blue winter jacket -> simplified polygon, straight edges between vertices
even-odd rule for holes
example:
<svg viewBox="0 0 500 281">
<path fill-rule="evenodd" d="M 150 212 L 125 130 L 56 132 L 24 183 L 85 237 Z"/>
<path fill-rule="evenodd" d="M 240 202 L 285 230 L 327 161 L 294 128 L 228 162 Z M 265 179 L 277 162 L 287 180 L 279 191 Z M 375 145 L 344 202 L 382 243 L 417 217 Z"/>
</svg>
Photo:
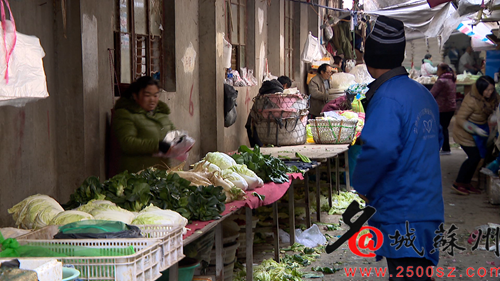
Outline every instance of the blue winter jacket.
<svg viewBox="0 0 500 281">
<path fill-rule="evenodd" d="M 384 244 L 376 253 L 378 257 L 384 256 L 390 258 L 417 257 L 425 257 L 437 265 L 439 258 L 438 249 L 432 254 L 435 232 L 444 220 L 444 213 L 439 152 L 442 142 L 438 105 L 432 95 L 425 87 L 409 78 L 403 67 L 392 70 L 373 82 L 367 95 L 369 102 L 366 109 L 366 122 L 360 138 L 364 142 L 353 176 L 353 186 L 356 191 L 365 196 L 377 211 L 369 221 L 369 225 L 378 228 L 384 235 Z M 395 235 L 397 229 L 402 236 L 408 233 L 410 238 L 414 237 L 413 246 L 402 245 L 400 249 L 396 250 L 400 243 L 394 239 L 390 239 L 388 235 Z M 408 220 L 410 228 L 408 232 L 405 224 Z"/>
</svg>

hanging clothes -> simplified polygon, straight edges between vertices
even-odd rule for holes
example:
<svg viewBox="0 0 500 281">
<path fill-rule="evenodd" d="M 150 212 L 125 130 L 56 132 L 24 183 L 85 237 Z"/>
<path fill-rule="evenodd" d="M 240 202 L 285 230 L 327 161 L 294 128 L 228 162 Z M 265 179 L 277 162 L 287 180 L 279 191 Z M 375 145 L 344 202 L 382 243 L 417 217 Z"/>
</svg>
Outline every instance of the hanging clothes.
<svg viewBox="0 0 500 281">
<path fill-rule="evenodd" d="M 333 41 L 334 45 L 337 50 L 337 55 L 343 55 L 345 59 L 351 59 L 354 57 L 351 43 L 352 37 L 350 30 L 350 22 L 340 22 L 333 27 L 334 33 Z"/>
</svg>

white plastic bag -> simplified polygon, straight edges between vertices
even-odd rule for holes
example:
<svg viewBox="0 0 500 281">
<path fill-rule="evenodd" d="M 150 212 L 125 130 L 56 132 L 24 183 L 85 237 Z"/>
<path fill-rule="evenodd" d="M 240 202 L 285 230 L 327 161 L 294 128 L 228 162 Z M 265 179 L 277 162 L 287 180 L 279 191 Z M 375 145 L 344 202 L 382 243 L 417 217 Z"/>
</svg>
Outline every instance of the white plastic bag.
<svg viewBox="0 0 500 281">
<path fill-rule="evenodd" d="M 311 32 L 309 32 L 308 37 L 305 43 L 304 49 L 301 55 L 301 58 L 303 61 L 311 63 L 317 60 L 321 60 L 323 56 L 322 54 L 321 45 L 316 37 L 312 36 Z"/>
<path fill-rule="evenodd" d="M 313 224 L 310 228 L 302 232 L 299 228 L 295 230 L 296 242 L 310 248 L 313 248 L 317 246 L 325 245 L 327 241 L 325 237 L 321 232 L 317 225 Z"/>
<path fill-rule="evenodd" d="M 0 106 L 9 105 L 19 107 L 23 106 L 28 102 L 48 97 L 47 84 L 42 59 L 45 55 L 38 38 L 16 32 L 14 22 L 5 20 L 5 37 L 3 28 L 0 24 Z M 13 47 L 12 53 L 9 52 Z M 4 47 L 4 39 L 6 47 Z"/>
<path fill-rule="evenodd" d="M 355 76 L 355 82 L 358 84 L 368 84 L 374 81 L 373 77 L 369 73 L 365 64 L 359 64 L 355 66 L 349 73 Z"/>
<path fill-rule="evenodd" d="M 223 42 L 223 67 L 226 68 L 231 68 L 232 47 L 232 46 L 224 37 Z"/>
<path fill-rule="evenodd" d="M 172 145 L 167 153 L 160 152 L 153 154 L 153 157 L 170 158 L 174 158 L 179 161 L 183 162 L 188 158 L 189 152 L 194 145 L 195 144 L 195 140 L 187 135 L 187 133 L 182 131 L 175 130 L 168 133 L 165 137 L 163 141 Z"/>
</svg>

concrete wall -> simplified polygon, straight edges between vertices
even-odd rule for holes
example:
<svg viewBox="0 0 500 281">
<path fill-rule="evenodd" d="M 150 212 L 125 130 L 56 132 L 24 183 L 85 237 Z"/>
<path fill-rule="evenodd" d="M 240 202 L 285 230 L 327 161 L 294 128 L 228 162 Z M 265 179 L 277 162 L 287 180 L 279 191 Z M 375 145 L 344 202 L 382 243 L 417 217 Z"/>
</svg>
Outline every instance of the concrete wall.
<svg viewBox="0 0 500 281">
<path fill-rule="evenodd" d="M 0 226 L 10 225 L 12 221 L 6 210 L 14 203 L 36 192 L 41 192 L 51 195 L 57 195 L 56 180 L 56 156 L 55 113 L 54 109 L 55 105 L 54 98 L 50 97 L 44 100 L 28 104 L 23 108 L 5 107 L 0 107 L 0 167 Z M 43 60 L 47 79 L 48 92 L 53 94 L 56 90 L 55 61 L 54 43 L 53 38 L 54 34 L 53 23 L 54 18 L 52 3 L 42 4 L 48 1 L 11 1 L 11 7 L 17 26 L 18 32 L 37 36 L 40 40 L 46 54 Z"/>
<path fill-rule="evenodd" d="M 163 99 L 169 106 L 171 110 L 171 119 L 177 129 L 184 130 L 197 141 L 195 147 L 191 150 L 188 162 L 193 162 L 200 159 L 200 149 L 202 141 L 200 133 L 200 99 L 199 95 L 200 91 L 199 76 L 200 70 L 199 63 L 202 58 L 199 47 L 198 0 L 187 0 L 185 1 L 175 1 L 175 31 L 176 37 L 175 41 L 176 91 L 173 93 L 169 92 Z M 178 162 L 172 162 L 173 166 Z"/>
<path fill-rule="evenodd" d="M 14 224 L 6 209 L 28 196 L 38 193 L 47 194 L 64 203 L 86 177 L 93 175 L 105 177 L 106 142 L 110 110 L 113 106 L 112 84 L 108 49 L 114 49 L 113 38 L 115 1 L 89 0 L 77 0 L 65 1 L 64 11 L 61 0 L 48 1 L 34 0 L 30 1 L 10 1 L 19 32 L 36 36 L 40 39 L 46 54 L 44 63 L 50 97 L 44 100 L 28 104 L 24 108 L 0 107 L 0 148 L 0 180 L 0 227 Z M 224 70 L 222 66 L 222 34 L 225 29 L 224 0 L 164 0 L 175 12 L 175 26 L 171 26 L 175 34 L 175 66 L 169 71 L 175 78 L 175 83 L 169 83 L 169 92 L 161 98 L 171 107 L 173 121 L 177 128 L 187 132 L 198 141 L 190 154 L 189 163 L 197 161 L 209 151 L 234 151 L 242 144 L 248 145 L 245 123 L 264 76 L 266 57 L 272 62 L 277 71 L 271 70 L 274 75 L 281 75 L 283 64 L 281 42 L 269 52 L 270 38 L 277 33 L 279 43 L 284 30 L 269 29 L 271 16 L 280 13 L 272 21 L 282 18 L 283 0 L 273 1 L 247 1 L 247 67 L 254 70 L 259 86 L 238 88 L 238 118 L 236 124 L 228 128 L 223 127 L 223 92 Z M 308 31 L 317 36 L 318 16 L 308 5 L 295 3 L 295 38 L 294 47 L 296 84 L 300 89 L 304 88 L 302 80 L 307 69 L 299 59 Z M 169 34 L 169 27 L 165 27 L 165 33 Z M 275 24 L 283 25 L 281 20 Z"/>
<path fill-rule="evenodd" d="M 258 85 L 250 87 L 235 87 L 238 92 L 237 106 L 238 115 L 236 123 L 228 128 L 224 128 L 224 151 L 232 151 L 237 150 L 240 145 L 249 145 L 248 137 L 245 126 L 248 116 L 253 105 L 253 99 L 258 93 L 265 71 L 265 59 L 271 57 L 268 53 L 268 23 L 267 23 L 269 8 L 266 1 L 248 1 L 247 8 L 248 15 L 247 36 L 247 63 L 250 69 L 254 69 L 254 74 L 258 81 Z M 274 60 L 277 56 L 276 64 L 279 66 L 279 50 L 276 50 Z M 273 75 L 277 75 L 280 73 L 270 70 Z M 282 1 L 274 1 L 273 2 L 279 3 Z M 279 36 L 280 31 L 276 32 Z"/>
<path fill-rule="evenodd" d="M 0 177 L 2 181 L 0 188 L 0 226 L 12 225 L 13 221 L 7 213 L 7 209 L 24 198 L 37 193 L 49 194 L 61 202 L 67 201 L 71 192 L 87 177 L 91 175 L 104 176 L 104 151 L 106 116 L 112 106 L 111 86 L 107 48 L 113 48 L 112 21 L 110 14 L 115 4 L 111 1 L 88 0 L 84 1 L 66 1 L 64 13 L 60 0 L 54 1 L 11 1 L 11 6 L 16 23 L 18 32 L 38 36 L 45 51 L 44 65 L 50 97 L 44 100 L 28 104 L 23 108 L 0 107 L 0 129 L 2 133 L 0 140 Z M 63 12 L 66 16 L 66 25 L 63 24 Z"/>
</svg>

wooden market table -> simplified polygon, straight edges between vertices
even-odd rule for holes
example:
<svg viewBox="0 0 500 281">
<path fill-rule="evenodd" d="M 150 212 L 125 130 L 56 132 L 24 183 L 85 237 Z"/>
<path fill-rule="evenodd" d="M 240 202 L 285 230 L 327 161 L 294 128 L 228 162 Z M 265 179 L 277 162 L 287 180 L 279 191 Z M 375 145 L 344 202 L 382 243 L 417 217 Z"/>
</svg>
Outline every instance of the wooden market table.
<svg viewBox="0 0 500 281">
<path fill-rule="evenodd" d="M 464 88 L 464 95 L 466 95 L 471 92 L 472 88 L 472 84 L 473 86 L 475 83 L 475 81 L 471 81 L 469 80 L 467 81 L 456 81 L 455 85 L 458 86 L 463 86 Z M 430 84 L 423 84 L 426 88 L 430 90 L 434 84 L 434 83 Z"/>
<path fill-rule="evenodd" d="M 183 244 L 185 246 L 196 240 L 211 230 L 215 228 L 216 273 L 216 280 L 224 280 L 224 265 L 222 253 L 223 247 L 223 243 L 222 222 L 241 208 L 245 207 L 246 215 L 246 264 L 247 280 L 253 280 L 253 238 L 252 233 L 253 231 L 251 222 L 252 220 L 252 210 L 265 205 L 273 205 L 273 219 L 275 226 L 275 242 L 278 238 L 279 228 L 278 221 L 277 202 L 288 190 L 293 189 L 294 179 L 303 179 L 302 174 L 298 173 L 290 175 L 290 181 L 282 184 L 266 183 L 264 186 L 251 191 L 247 191 L 245 200 L 231 202 L 226 204 L 226 209 L 221 215 L 221 219 L 204 222 L 195 221 L 185 227 L 191 229 L 184 236 Z M 170 267 L 169 276 L 169 280 L 178 280 L 178 264 L 173 265 L 175 266 Z M 266 197 L 262 200 L 252 194 L 255 192 Z M 290 227 L 290 232 L 294 232 L 295 222 Z M 293 205 L 294 201 L 290 199 L 291 205 L 290 210 L 294 209 Z M 293 199 L 293 192 L 288 194 Z M 290 216 L 290 220 L 295 217 Z M 279 247 L 277 252 L 279 256 Z"/>
<path fill-rule="evenodd" d="M 298 176 L 291 178 L 290 182 L 279 185 L 272 183 L 268 183 L 264 186 L 253 191 L 247 191 L 247 199 L 226 204 L 226 209 L 221 215 L 220 219 L 207 222 L 193 222 L 186 227 L 192 230 L 184 236 L 184 245 L 188 245 L 209 231 L 215 228 L 216 273 L 216 280 L 224 280 L 224 266 L 222 254 L 223 244 L 222 221 L 245 206 L 246 228 L 246 281 L 253 281 L 253 253 L 252 218 L 252 210 L 261 206 L 268 205 L 272 205 L 273 213 L 273 228 L 275 243 L 275 259 L 279 260 L 279 239 L 278 206 L 277 202 L 288 190 L 288 202 L 290 226 L 290 243 L 293 244 L 295 240 L 295 212 L 294 189 L 295 179 L 303 179 L 308 189 L 309 177 L 306 170 L 304 178 Z M 329 159 L 336 158 L 335 164 L 337 181 L 336 181 L 338 191 L 339 187 L 339 164 L 338 157 L 341 153 L 345 153 L 346 165 L 346 182 L 347 188 L 350 188 L 348 159 L 347 155 L 348 145 L 331 145 L 305 144 L 305 145 L 274 147 L 261 147 L 261 153 L 266 155 L 269 154 L 275 157 L 284 156 L 292 159 L 299 159 L 294 155 L 297 152 L 313 160 L 328 163 L 329 195 L 329 203 L 331 207 L 333 205 L 331 200 L 333 191 L 331 177 L 331 165 Z M 306 195 L 306 221 L 309 227 L 311 223 L 309 208 L 309 193 L 305 191 Z M 170 280 L 178 280 L 178 265 L 176 264 L 170 268 Z M 319 203 L 320 185 L 319 180 L 317 180 L 317 190 L 318 220 L 320 220 L 320 201 Z M 267 196 L 264 201 L 260 201 L 257 197 L 252 194 L 254 192 Z M 315 169 L 317 179 L 320 178 L 319 164 L 311 169 Z"/>
<path fill-rule="evenodd" d="M 279 158 L 299 159 L 296 155 L 297 152 L 311 159 L 322 163 L 327 162 L 328 174 L 329 196 L 329 207 L 333 206 L 332 198 L 333 190 L 331 175 L 331 163 L 328 159 L 335 158 L 336 184 L 337 193 L 341 189 L 339 184 L 340 180 L 339 172 L 340 172 L 338 156 L 344 152 L 345 158 L 346 188 L 350 190 L 349 166 L 348 159 L 348 144 L 303 144 L 305 145 L 300 145 L 276 147 L 264 147 L 260 148 L 261 154 L 269 154 L 274 157 Z M 319 166 L 315 167 L 316 175 L 316 189 L 317 211 L 317 220 L 321 222 L 320 199 L 320 171 Z M 307 227 L 311 227 L 309 192 L 305 192 L 306 200 L 306 221 Z M 306 191 L 309 187 L 309 176 L 307 172 L 305 175 L 305 179 Z M 294 193 L 293 188 L 289 192 Z M 290 216 L 295 214 L 293 210 L 291 211 L 293 212 Z M 291 233 L 291 238 L 295 235 Z"/>
</svg>

